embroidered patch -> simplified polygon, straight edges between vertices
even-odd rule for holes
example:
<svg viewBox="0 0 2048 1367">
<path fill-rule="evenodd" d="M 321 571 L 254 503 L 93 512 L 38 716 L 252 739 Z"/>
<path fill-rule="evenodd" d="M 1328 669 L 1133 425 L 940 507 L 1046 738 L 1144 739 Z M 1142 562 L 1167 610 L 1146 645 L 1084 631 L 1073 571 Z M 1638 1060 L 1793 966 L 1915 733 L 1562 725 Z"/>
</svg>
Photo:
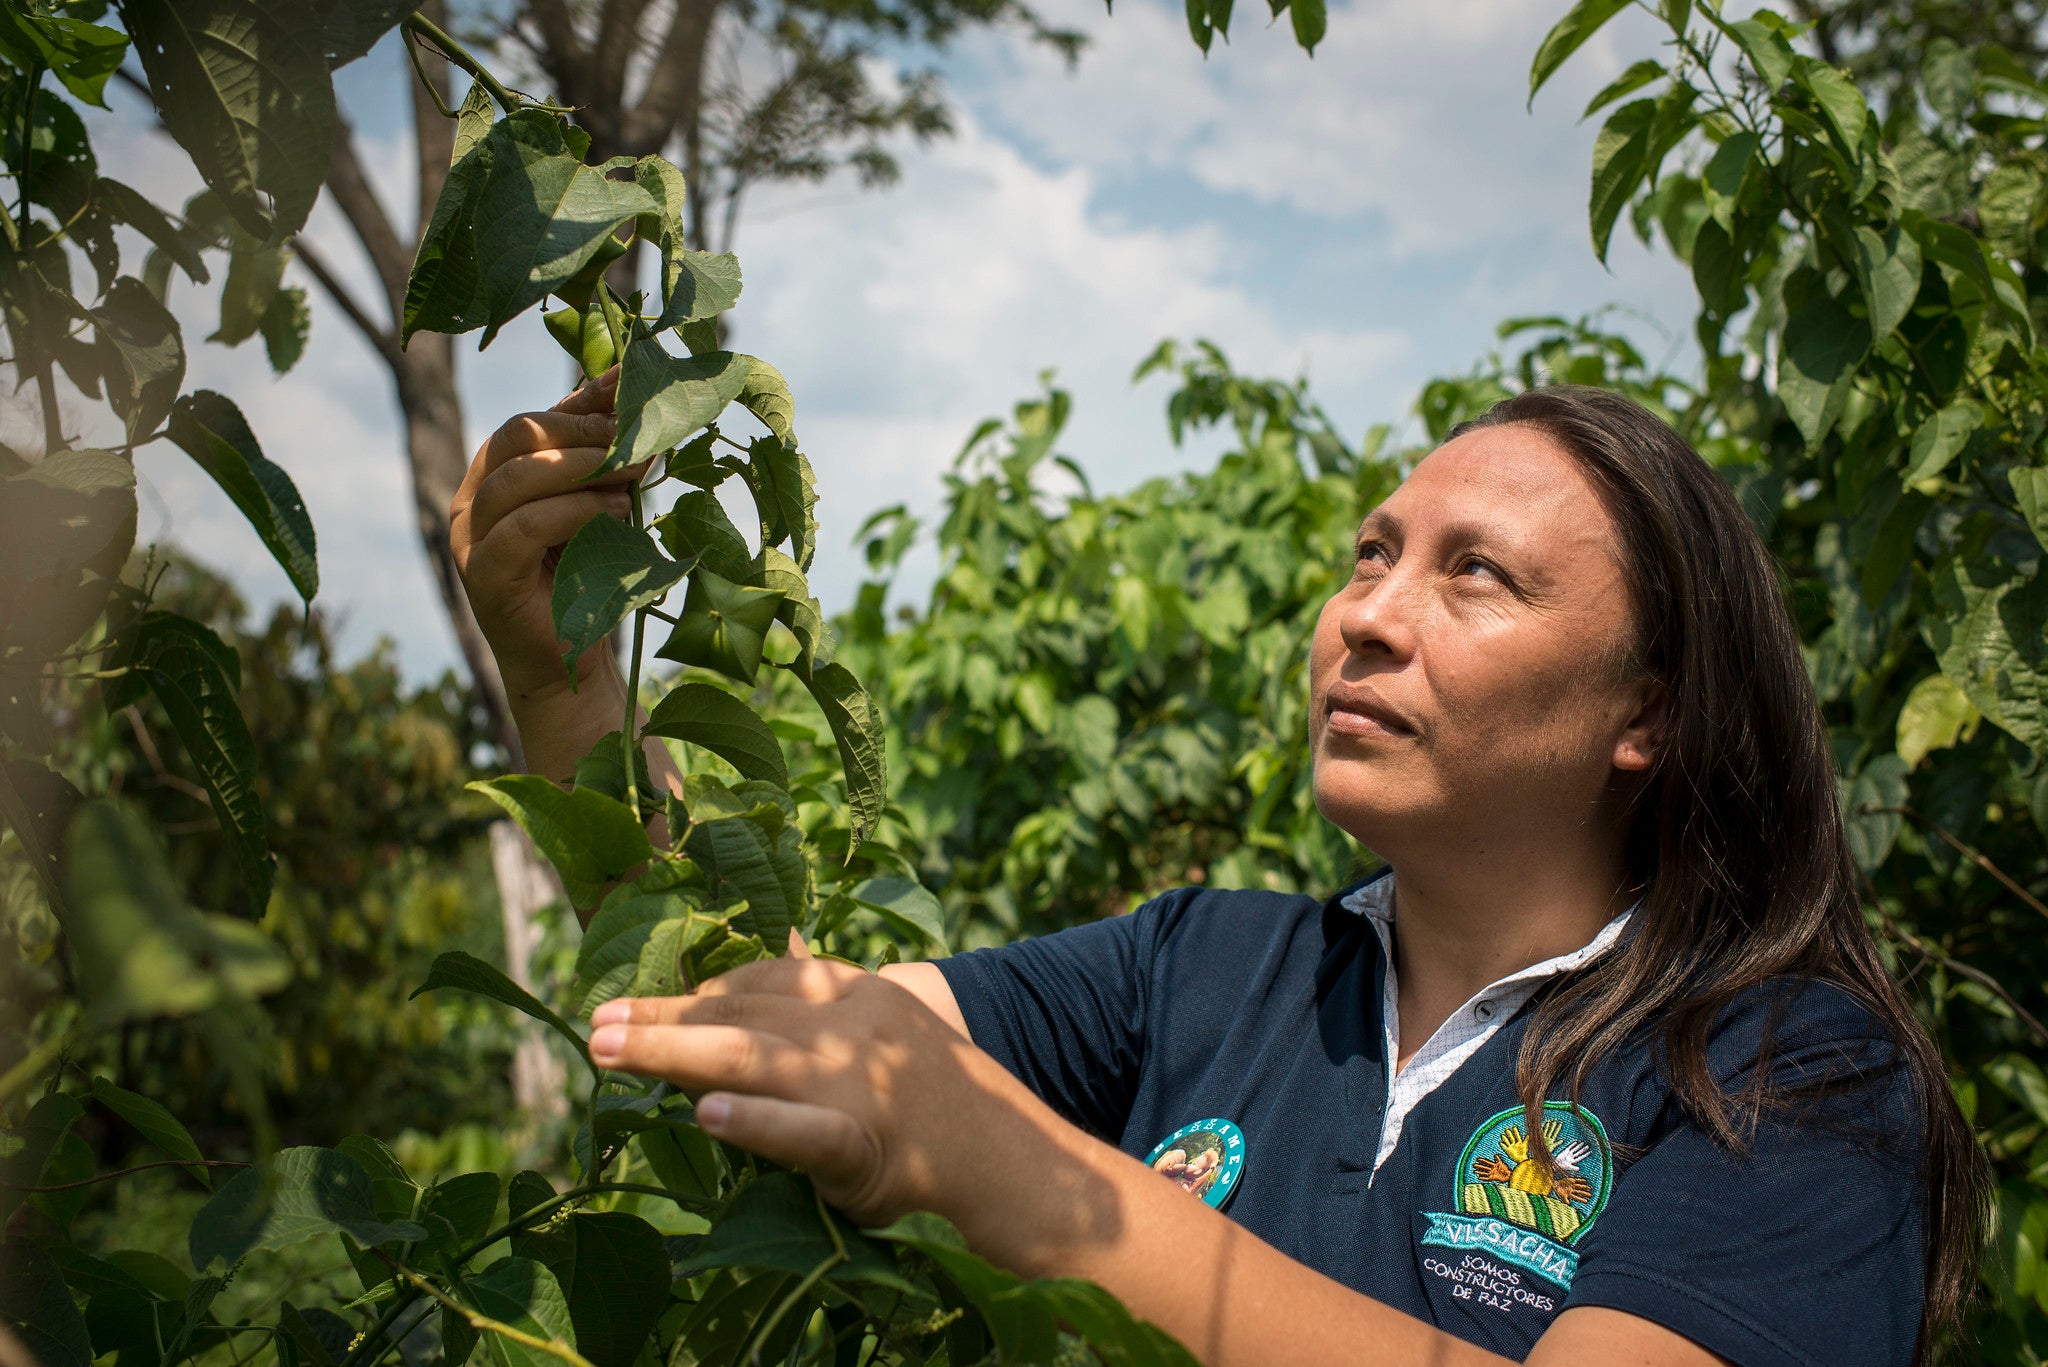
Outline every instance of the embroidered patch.
<svg viewBox="0 0 2048 1367">
<path fill-rule="evenodd" d="M 1613 1180 L 1612 1147 L 1597 1116 L 1560 1101 L 1547 1101 L 1541 1131 L 1551 1156 L 1546 1163 L 1532 1156 L 1523 1107 L 1501 1111 L 1477 1128 L 1460 1155 L 1453 1180 L 1453 1212 L 1426 1212 L 1430 1225 L 1421 1242 L 1453 1249 L 1477 1250 L 1540 1276 L 1568 1291 L 1579 1259 L 1573 1246 L 1607 1205 Z"/>
<path fill-rule="evenodd" d="M 1241 1129 L 1228 1119 L 1212 1118 L 1189 1123 L 1163 1140 L 1145 1160 L 1149 1166 L 1219 1211 L 1236 1189 L 1244 1164 L 1246 1148 Z"/>
</svg>

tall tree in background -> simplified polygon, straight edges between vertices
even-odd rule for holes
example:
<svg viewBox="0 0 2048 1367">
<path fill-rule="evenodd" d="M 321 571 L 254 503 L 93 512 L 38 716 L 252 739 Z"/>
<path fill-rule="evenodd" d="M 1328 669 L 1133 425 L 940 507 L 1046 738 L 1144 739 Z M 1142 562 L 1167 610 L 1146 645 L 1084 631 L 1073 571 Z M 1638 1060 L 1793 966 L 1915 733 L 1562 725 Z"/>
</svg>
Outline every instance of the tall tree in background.
<svg viewBox="0 0 2048 1367">
<path fill-rule="evenodd" d="M 592 158 L 670 153 L 687 175 L 689 228 L 697 248 L 730 250 L 743 197 L 754 186 L 781 181 L 819 180 L 847 168 L 866 186 L 887 185 L 900 171 L 887 145 L 899 133 L 925 140 L 951 131 L 939 81 L 931 71 L 907 72 L 892 82 L 882 74 L 882 53 L 935 52 L 963 29 L 1004 25 L 1073 57 L 1081 39 L 1048 26 L 1021 0 L 524 0 L 507 17 L 450 15 L 444 0 L 427 0 L 418 13 L 478 47 L 519 59 L 592 136 Z M 422 223 L 403 224 L 376 192 L 346 124 L 335 141 L 326 185 L 375 272 L 382 298 L 367 301 L 348 288 L 324 249 L 300 239 L 297 258 L 389 367 L 404 421 L 416 523 L 447 615 L 495 738 L 515 768 L 523 767 L 502 680 L 468 606 L 448 550 L 448 508 L 468 462 L 453 338 L 423 331 L 401 350 L 397 325 Z M 440 193 L 454 147 L 453 75 L 447 55 L 416 45 L 411 54 L 430 84 L 411 84 L 418 204 L 432 205 Z M 634 269 L 630 255 L 616 270 Z"/>
<path fill-rule="evenodd" d="M 1931 43 L 1944 39 L 1966 48 L 1985 43 L 1995 44 L 2026 65 L 2035 66 L 2048 54 L 2048 0 L 1789 0 L 1788 16 L 1812 26 L 1806 36 L 1816 54 L 1831 65 L 1847 67 L 1865 86 L 1893 102 L 1910 86 Z"/>
</svg>

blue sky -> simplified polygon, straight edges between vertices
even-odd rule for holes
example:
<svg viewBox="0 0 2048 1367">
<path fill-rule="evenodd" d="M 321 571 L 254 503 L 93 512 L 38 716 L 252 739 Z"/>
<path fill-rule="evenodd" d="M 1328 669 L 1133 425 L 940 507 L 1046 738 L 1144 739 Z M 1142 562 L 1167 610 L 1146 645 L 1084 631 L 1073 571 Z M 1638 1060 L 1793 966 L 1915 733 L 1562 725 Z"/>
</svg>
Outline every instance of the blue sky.
<svg viewBox="0 0 2048 1367">
<path fill-rule="evenodd" d="M 1188 39 L 1177 4 L 1121 0 L 1110 18 L 1097 0 L 1048 0 L 1043 12 L 1092 36 L 1077 70 L 1007 34 L 972 35 L 944 59 L 959 133 L 926 149 L 905 149 L 902 183 L 877 194 L 840 182 L 762 192 L 750 199 L 736 242 L 748 285 L 735 316 L 736 344 L 781 366 L 794 386 L 803 441 L 820 476 L 824 541 L 812 579 L 829 610 L 849 602 L 861 568 L 848 540 L 869 511 L 894 502 L 936 508 L 942 473 L 975 423 L 1031 393 L 1048 366 L 1077 401 L 1064 448 L 1106 489 L 1203 462 L 1211 448 L 1173 449 L 1161 421 L 1166 384 L 1129 385 L 1132 368 L 1160 337 L 1211 337 L 1246 371 L 1310 377 L 1322 402 L 1351 435 L 1378 421 L 1404 422 L 1422 381 L 1468 367 L 1506 316 L 1626 306 L 1652 355 L 1679 354 L 1692 290 L 1683 269 L 1618 233 L 1609 271 L 1592 259 L 1584 208 L 1594 125 L 1577 122 L 1589 94 L 1656 44 L 1651 23 L 1631 12 L 1594 40 L 1525 112 L 1528 58 L 1563 6 L 1492 0 L 1355 0 L 1331 6 L 1329 36 L 1312 60 L 1248 6 L 1207 61 Z M 390 636 L 409 676 L 430 677 L 456 658 L 417 544 L 393 398 L 382 367 L 316 290 L 313 343 L 296 372 L 272 380 L 258 353 L 197 344 L 214 323 L 198 293 L 176 300 L 195 346 L 189 381 L 235 395 L 268 453 L 300 482 L 319 530 L 323 604 L 340 617 L 349 654 Z M 163 443 L 140 453 L 145 535 L 169 535 L 229 573 L 258 606 L 290 595 L 282 576 L 207 479 Z M 548 403 L 565 387 L 562 356 L 530 326 L 461 359 L 472 444 L 507 414 Z M 340 93 L 397 213 L 409 217 L 407 141 L 393 119 L 408 72 L 390 41 L 345 73 Z M 166 199 L 188 192 L 174 159 L 128 108 L 95 133 L 106 170 Z M 368 276 L 334 210 L 322 205 L 309 231 L 360 282 Z"/>
</svg>

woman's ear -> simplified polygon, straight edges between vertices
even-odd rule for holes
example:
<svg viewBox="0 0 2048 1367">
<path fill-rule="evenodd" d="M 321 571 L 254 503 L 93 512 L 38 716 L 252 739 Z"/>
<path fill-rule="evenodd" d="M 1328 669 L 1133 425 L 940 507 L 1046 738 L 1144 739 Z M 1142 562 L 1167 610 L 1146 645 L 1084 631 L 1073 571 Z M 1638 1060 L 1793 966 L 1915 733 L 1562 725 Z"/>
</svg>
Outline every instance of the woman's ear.
<svg viewBox="0 0 2048 1367">
<path fill-rule="evenodd" d="M 1662 749 L 1669 716 L 1669 694 L 1662 681 L 1647 677 L 1637 688 L 1636 708 L 1616 740 L 1612 761 L 1615 768 L 1625 772 L 1645 772 L 1653 768 Z"/>
</svg>

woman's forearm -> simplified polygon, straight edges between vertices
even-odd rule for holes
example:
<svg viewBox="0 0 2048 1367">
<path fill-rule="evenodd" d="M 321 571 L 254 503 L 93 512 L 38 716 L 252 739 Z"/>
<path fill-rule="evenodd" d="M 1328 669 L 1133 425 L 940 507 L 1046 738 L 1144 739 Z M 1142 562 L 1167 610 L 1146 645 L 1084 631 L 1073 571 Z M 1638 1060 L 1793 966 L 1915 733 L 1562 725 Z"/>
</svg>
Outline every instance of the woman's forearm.
<svg viewBox="0 0 2048 1367">
<path fill-rule="evenodd" d="M 975 1251 L 1023 1276 L 1080 1276 L 1103 1286 L 1138 1314 L 1173 1335 L 1209 1367 L 1269 1367 L 1346 1362 L 1464 1367 L 1508 1361 L 1352 1290 L 1296 1262 L 1128 1156 L 1069 1127 L 1047 1135 L 1054 1150 L 1045 1169 L 1024 1180 L 998 1184 L 952 1214 Z M 1082 1199 L 1045 1201 L 1039 1193 L 1071 1186 Z"/>
</svg>

